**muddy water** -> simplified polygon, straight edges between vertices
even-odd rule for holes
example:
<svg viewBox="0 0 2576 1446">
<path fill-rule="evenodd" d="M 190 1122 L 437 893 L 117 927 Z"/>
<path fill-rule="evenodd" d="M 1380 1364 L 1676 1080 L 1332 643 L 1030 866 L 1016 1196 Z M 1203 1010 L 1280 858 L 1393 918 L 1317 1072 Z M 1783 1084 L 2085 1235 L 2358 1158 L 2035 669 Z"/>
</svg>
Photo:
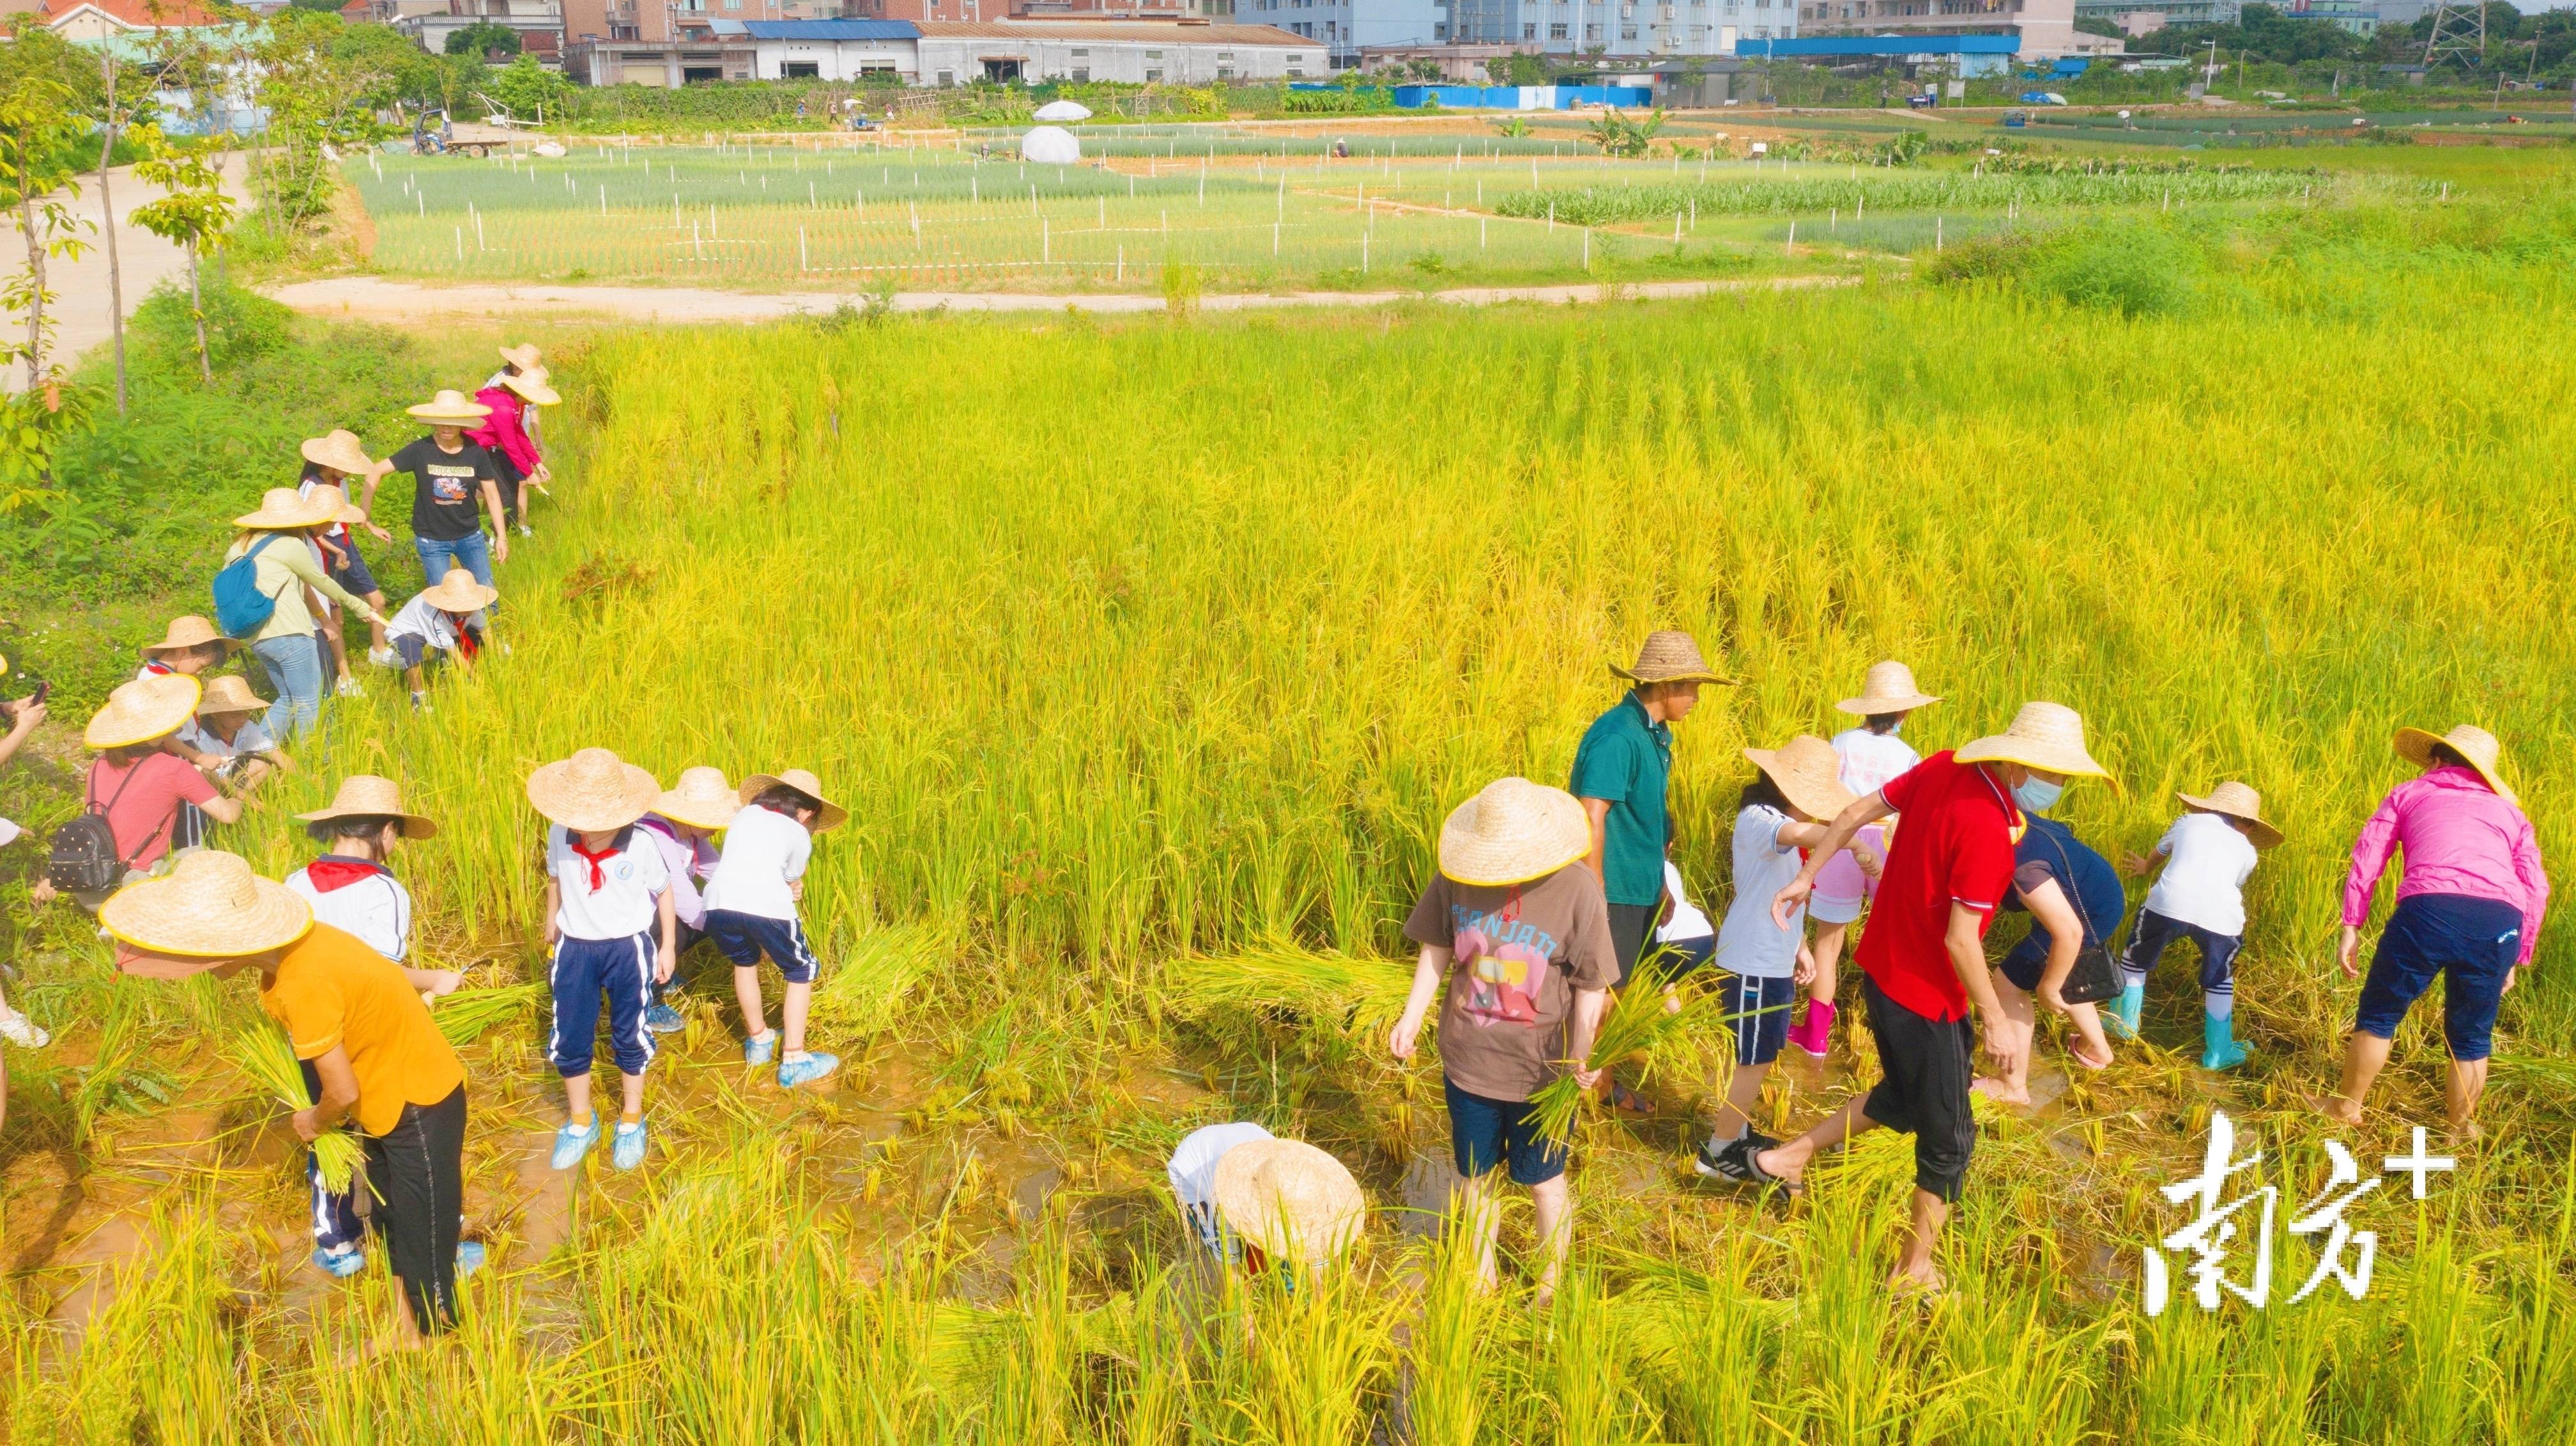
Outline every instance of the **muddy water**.
<svg viewBox="0 0 2576 1446">
<path fill-rule="evenodd" d="M 516 1170 L 518 1216 L 515 1245 L 510 1263 L 513 1267 L 541 1261 L 566 1240 L 572 1228 L 572 1192 L 576 1170 L 557 1171 L 551 1167 L 552 1130 L 521 1132 L 517 1138 L 518 1160 Z"/>
<path fill-rule="evenodd" d="M 108 1308 L 116 1298 L 118 1270 L 137 1262 L 158 1247 L 131 1216 L 118 1215 L 104 1219 L 86 1236 L 56 1257 L 55 1264 L 76 1272 L 75 1284 L 55 1303 L 49 1318 L 77 1340 L 85 1335 L 91 1321 Z"/>
</svg>

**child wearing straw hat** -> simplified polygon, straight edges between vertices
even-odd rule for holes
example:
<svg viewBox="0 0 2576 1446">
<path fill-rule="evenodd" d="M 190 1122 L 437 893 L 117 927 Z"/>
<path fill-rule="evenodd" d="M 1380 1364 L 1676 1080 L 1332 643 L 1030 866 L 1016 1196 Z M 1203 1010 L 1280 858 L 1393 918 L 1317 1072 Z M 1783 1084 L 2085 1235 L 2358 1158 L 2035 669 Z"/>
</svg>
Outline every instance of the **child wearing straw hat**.
<svg viewBox="0 0 2576 1446">
<path fill-rule="evenodd" d="M 676 963 L 674 907 L 662 854 L 637 823 L 663 792 L 648 771 L 625 763 L 606 748 L 587 748 L 535 770 L 525 786 L 531 803 L 551 824 L 546 843 L 546 938 L 554 950 L 549 979 L 555 1009 L 550 1054 L 566 1087 L 568 1114 L 551 1154 L 553 1169 L 572 1169 L 600 1135 L 590 1099 L 590 1076 L 602 998 L 607 1001 L 613 1057 L 622 1076 L 622 1111 L 612 1146 L 612 1163 L 622 1171 L 640 1166 L 648 1144 L 643 1112 L 644 1073 L 656 1046 L 643 1018 L 652 983 L 668 979 Z"/>
<path fill-rule="evenodd" d="M 522 538 L 534 535 L 527 521 L 526 488 L 544 491 L 551 475 L 524 423 L 523 414 L 531 407 L 556 405 L 562 399 L 549 384 L 545 368 L 507 370 L 475 395 L 475 401 L 490 410 L 483 422 L 467 432 L 468 439 L 494 457 L 499 469 L 501 494 Z"/>
<path fill-rule="evenodd" d="M 198 677 L 223 663 L 244 645 L 239 641 L 223 636 L 209 619 L 196 615 L 182 615 L 168 623 L 163 640 L 141 646 L 142 662 L 135 677 L 139 678 L 177 674 Z"/>
<path fill-rule="evenodd" d="M 1746 749 L 1743 754 L 1759 771 L 1742 792 L 1732 843 L 1735 894 L 1718 932 L 1715 962 L 1724 973 L 1722 1004 L 1734 1034 L 1734 1066 L 1715 1125 L 1693 1164 L 1698 1175 L 1744 1181 L 1751 1178 L 1742 1161 L 1746 1150 L 1768 1148 L 1779 1141 L 1752 1129 L 1752 1114 L 1769 1070 L 1786 1041 L 1795 985 L 1811 976 L 1814 964 L 1805 936 L 1805 907 L 1793 910 L 1785 925 L 1771 917 L 1770 901 L 1779 888 L 1798 874 L 1803 852 L 1825 841 L 1827 824 L 1854 801 L 1839 781 L 1839 759 L 1826 740 L 1802 734 L 1778 749 Z"/>
<path fill-rule="evenodd" d="M 5 768 L 48 714 L 44 702 L 33 694 L 0 703 L 0 717 L 9 721 L 5 733 L 0 733 L 0 768 Z M 49 1034 L 0 996 L 0 1038 L 24 1048 L 41 1048 L 50 1042 Z M 15 841 L 22 831 L 16 823 L 0 817 L 0 847 Z M 0 1066 L 0 1116 L 5 1114 L 6 1083 L 5 1066 Z M 0 658 L 0 677 L 9 671 L 8 659 Z"/>
<path fill-rule="evenodd" d="M 2445 1116 L 2456 1137 L 2476 1137 L 2475 1111 L 2483 1093 L 2499 1001 L 2531 962 L 2551 890 L 2533 826 L 2502 777 L 2499 742 L 2485 729 L 2463 724 L 2440 736 L 2411 726 L 2397 732 L 2394 751 L 2424 771 L 2390 792 L 2357 835 L 2343 897 L 2338 962 L 2346 977 L 2357 977 L 2361 927 L 2368 919 L 2375 890 L 2393 855 L 2404 855 L 2395 908 L 2385 924 L 2358 1001 L 2338 1091 L 2318 1108 L 2344 1124 L 2359 1123 L 2367 1091 L 2388 1059 L 2397 1027 L 2437 974 L 2444 979 L 2443 1035 L 2450 1056 L 2445 1095 Z"/>
<path fill-rule="evenodd" d="M 2118 930 L 2128 902 L 2117 871 L 2106 857 L 2077 838 L 2069 826 L 2025 808 L 2025 832 L 2017 844 L 2012 885 L 1999 906 L 2003 912 L 2028 912 L 2033 923 L 2028 933 L 2009 948 L 1992 970 L 1995 993 L 2018 1046 L 2007 1069 L 1975 1080 L 1972 1088 L 2002 1103 L 2029 1105 L 2028 1072 L 2037 1030 L 2037 1007 L 2042 1004 L 2071 1021 L 2078 1037 L 2068 1053 L 2077 1067 L 2092 1071 L 2108 1069 L 2113 1057 L 2096 1004 L 2067 1001 L 2063 992 L 2084 950 L 2107 949 Z"/>
<path fill-rule="evenodd" d="M 387 641 L 402 669 L 413 709 L 426 712 L 425 667 L 432 656 L 454 659 L 459 667 L 470 672 L 481 652 L 486 634 L 482 613 L 498 598 L 497 590 L 478 581 L 468 569 L 451 567 L 437 582 L 412 597 L 387 626 Z"/>
<path fill-rule="evenodd" d="M 747 1067 L 766 1065 L 779 1048 L 777 1082 L 785 1089 L 824 1078 L 837 1069 L 838 1056 L 806 1050 L 806 1021 L 819 965 L 806 940 L 799 913 L 813 836 L 846 822 L 847 810 L 824 796 L 818 777 L 807 770 L 790 768 L 775 775 L 755 774 L 737 790 L 741 807 L 729 821 L 723 847 L 704 894 L 709 935 L 733 967 L 734 985 L 745 1028 L 744 1057 Z M 784 980 L 781 1032 L 768 1030 L 758 968 L 764 956 L 777 965 Z"/>
<path fill-rule="evenodd" d="M 1788 1042 L 1814 1057 L 1826 1055 L 1837 1014 L 1839 966 L 1848 932 L 1876 892 L 1878 871 L 1893 823 L 1873 824 L 1862 830 L 1852 847 L 1834 854 L 1819 873 L 1809 912 L 1818 927 L 1811 944 L 1814 966 L 1806 1011 L 1788 1035 Z M 1862 717 L 1862 726 L 1839 731 L 1830 742 L 1838 760 L 1841 786 L 1856 798 L 1868 795 L 1921 761 L 1915 749 L 1898 735 L 1909 713 L 1942 700 L 1920 690 L 1907 664 L 1887 659 L 1868 668 L 1861 695 L 1837 702 L 1837 711 Z"/>
<path fill-rule="evenodd" d="M 1438 1031 L 1454 1169 L 1453 1190 L 1477 1236 L 1480 1279 L 1494 1284 L 1498 1206 L 1491 1174 L 1499 1165 L 1532 1193 L 1545 1263 L 1541 1286 L 1552 1289 L 1568 1246 L 1571 1216 L 1566 1149 L 1541 1133 L 1531 1099 L 1574 1061 L 1586 1060 L 1620 967 L 1597 873 L 1583 865 L 1598 843 L 1583 806 L 1571 794 L 1515 777 L 1489 785 L 1449 815 L 1439 835 L 1438 869 L 1409 914 L 1405 936 L 1420 947 L 1409 1000 L 1388 1041 L 1395 1059 L 1411 1059 L 1434 995 L 1440 999 Z M 1573 1065 L 1578 1086 L 1592 1089 L 1601 1073 Z"/>
<path fill-rule="evenodd" d="M 2198 948 L 2204 1011 L 2203 1068 L 2220 1072 L 2245 1062 L 2247 1050 L 2233 1039 L 2234 962 L 2241 948 L 2247 920 L 2241 889 L 2258 862 L 2258 850 L 2278 846 L 2284 835 L 2260 816 L 2261 795 L 2242 782 L 2222 782 L 2205 797 L 2177 793 L 2188 810 L 2170 826 L 2147 858 L 2129 853 L 2123 863 L 2133 878 L 2163 867 L 2144 904 L 2122 960 L 2123 989 L 2108 1015 L 2114 1028 L 2130 1038 L 2138 1033 L 2146 980 L 2170 943 L 2187 939 Z"/>
<path fill-rule="evenodd" d="M 83 790 L 84 813 L 103 817 L 112 841 L 113 861 L 125 883 L 145 878 L 175 848 L 192 846 L 194 841 L 179 838 L 185 806 L 192 805 L 215 823 L 238 822 L 244 806 L 236 799 L 224 796 L 207 776 L 169 751 L 166 745 L 193 716 L 202 693 L 196 679 L 182 675 L 137 679 L 117 687 L 88 721 L 83 743 L 98 754 L 88 771 Z M 84 909 L 97 910 L 114 890 L 73 889 L 73 897 Z M 35 886 L 36 903 L 51 899 L 56 887 L 50 878 Z"/>
<path fill-rule="evenodd" d="M 1366 1198 L 1346 1167 L 1329 1153 L 1300 1141 L 1276 1138 L 1257 1123 L 1239 1122 L 1202 1127 L 1183 1139 L 1168 1161 L 1166 1173 L 1184 1219 L 1211 1259 L 1258 1277 L 1274 1262 L 1295 1272 L 1324 1266 L 1355 1243 L 1365 1223 Z"/>
<path fill-rule="evenodd" d="M 410 415 L 430 424 L 430 432 L 368 468 L 359 511 L 371 515 L 376 490 L 395 470 L 410 472 L 415 482 L 410 519 L 423 578 L 439 579 L 453 567 L 463 567 L 484 587 L 494 584 L 494 564 L 507 561 L 508 539 L 497 464 L 486 450 L 466 439 L 465 430 L 482 422 L 489 409 L 452 389 L 439 391 L 432 401 L 406 408 Z M 488 535 L 482 530 L 481 517 L 487 512 L 493 529 Z"/>
<path fill-rule="evenodd" d="M 312 536 L 325 574 L 351 595 L 364 599 L 380 616 L 370 623 L 371 657 L 382 666 L 385 596 L 359 552 L 350 526 L 355 523 L 380 532 L 348 499 L 337 483 L 307 483 L 299 487 L 300 494 L 312 505 L 326 510 L 330 520 Z M 325 602 L 318 613 L 337 679 L 336 691 L 342 696 L 363 696 L 364 691 L 349 665 L 343 627 L 336 610 Z"/>
<path fill-rule="evenodd" d="M 654 809 L 639 821 L 638 827 L 652 838 L 664 861 L 676 923 L 675 953 L 683 959 L 697 942 L 706 937 L 707 906 L 699 885 L 710 877 L 720 855 L 711 838 L 729 824 L 742 806 L 738 795 L 717 767 L 699 766 L 683 770 L 674 788 L 663 792 Z M 646 1028 L 656 1033 L 676 1032 L 686 1023 L 677 1010 L 663 999 L 668 983 L 656 983 L 646 1010 Z"/>
<path fill-rule="evenodd" d="M 118 944 L 117 967 L 126 974 L 154 980 L 258 972 L 261 1007 L 284 1027 L 298 1058 L 311 1064 L 320 1087 L 316 1105 L 293 1113 L 293 1128 L 308 1143 L 346 1118 L 356 1126 L 366 1150 L 366 1176 L 376 1201 L 374 1220 L 407 1309 L 396 1311 L 397 1341 L 407 1347 L 454 1325 L 462 1206 L 462 1147 L 467 1112 L 464 1070 L 408 977 L 388 959 L 336 927 L 315 923 L 307 901 L 282 885 L 257 877 L 246 862 L 231 854 L 202 849 L 177 862 L 168 876 L 131 885 L 106 902 L 100 922 Z"/>
<path fill-rule="evenodd" d="M 253 714 L 264 712 L 270 705 L 253 693 L 246 679 L 227 673 L 206 682 L 193 719 L 179 729 L 175 739 L 204 769 L 223 773 L 237 796 L 247 796 L 272 772 L 284 765 L 284 757 Z"/>
<path fill-rule="evenodd" d="M 323 573 L 309 535 L 341 514 L 324 499 L 305 499 L 289 488 L 268 489 L 258 510 L 233 519 L 240 532 L 224 557 L 225 564 L 249 558 L 256 590 L 270 601 L 270 613 L 247 636 L 251 654 L 261 662 L 277 695 L 263 723 L 271 737 L 289 742 L 318 719 L 322 689 L 323 645 L 308 593 L 335 602 L 362 618 L 382 621 L 375 608 Z"/>
</svg>

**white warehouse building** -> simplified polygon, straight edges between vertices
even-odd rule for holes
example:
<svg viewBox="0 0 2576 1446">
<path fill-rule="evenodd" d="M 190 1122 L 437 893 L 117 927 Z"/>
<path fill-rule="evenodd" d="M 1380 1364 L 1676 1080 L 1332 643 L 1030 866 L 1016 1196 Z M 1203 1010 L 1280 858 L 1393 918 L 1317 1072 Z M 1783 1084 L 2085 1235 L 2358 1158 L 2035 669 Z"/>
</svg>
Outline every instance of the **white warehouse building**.
<svg viewBox="0 0 2576 1446">
<path fill-rule="evenodd" d="M 1059 80 L 1203 85 L 1226 80 L 1282 80 L 1325 77 L 1330 69 L 1328 48 L 1275 27 L 1189 21 L 1019 20 L 967 23 L 860 20 L 716 22 L 718 33 L 740 32 L 755 48 L 754 74 L 760 78 L 847 81 L 890 72 L 909 84 L 933 86 L 994 82 Z"/>
</svg>

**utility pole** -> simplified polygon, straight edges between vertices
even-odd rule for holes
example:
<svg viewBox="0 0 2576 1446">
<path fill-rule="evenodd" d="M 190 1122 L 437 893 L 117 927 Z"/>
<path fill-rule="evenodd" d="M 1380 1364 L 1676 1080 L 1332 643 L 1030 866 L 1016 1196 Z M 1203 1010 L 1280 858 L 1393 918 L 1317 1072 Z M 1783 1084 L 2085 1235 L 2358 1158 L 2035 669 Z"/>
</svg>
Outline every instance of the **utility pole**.
<svg viewBox="0 0 2576 1446">
<path fill-rule="evenodd" d="M 2486 17 L 2484 0 L 2439 0 L 2422 62 L 2428 69 L 2447 58 L 2467 68 L 2474 68 L 2484 62 L 2486 50 Z"/>
</svg>

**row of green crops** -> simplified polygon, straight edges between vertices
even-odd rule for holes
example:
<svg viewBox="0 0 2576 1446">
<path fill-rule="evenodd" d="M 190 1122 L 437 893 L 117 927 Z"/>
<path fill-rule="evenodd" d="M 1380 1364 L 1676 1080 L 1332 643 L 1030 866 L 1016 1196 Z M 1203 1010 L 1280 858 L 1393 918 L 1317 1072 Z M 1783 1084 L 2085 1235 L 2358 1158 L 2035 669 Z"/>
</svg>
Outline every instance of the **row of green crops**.
<svg viewBox="0 0 2576 1446">
<path fill-rule="evenodd" d="M 2291 200 L 2326 193 L 2334 183 L 2316 175 L 2274 170 L 2193 170 L 2170 173 L 2085 172 L 1985 175 L 1966 170 L 1928 172 L 1884 168 L 1849 176 L 1807 175 L 1777 179 L 1748 177 L 1692 184 L 1593 185 L 1523 190 L 1497 199 L 1498 214 L 1526 217 L 1553 216 L 1562 223 L 1602 225 L 1661 218 L 1694 211 L 1721 214 L 1818 214 L 1834 208 L 1858 211 L 2150 205 Z"/>
</svg>

